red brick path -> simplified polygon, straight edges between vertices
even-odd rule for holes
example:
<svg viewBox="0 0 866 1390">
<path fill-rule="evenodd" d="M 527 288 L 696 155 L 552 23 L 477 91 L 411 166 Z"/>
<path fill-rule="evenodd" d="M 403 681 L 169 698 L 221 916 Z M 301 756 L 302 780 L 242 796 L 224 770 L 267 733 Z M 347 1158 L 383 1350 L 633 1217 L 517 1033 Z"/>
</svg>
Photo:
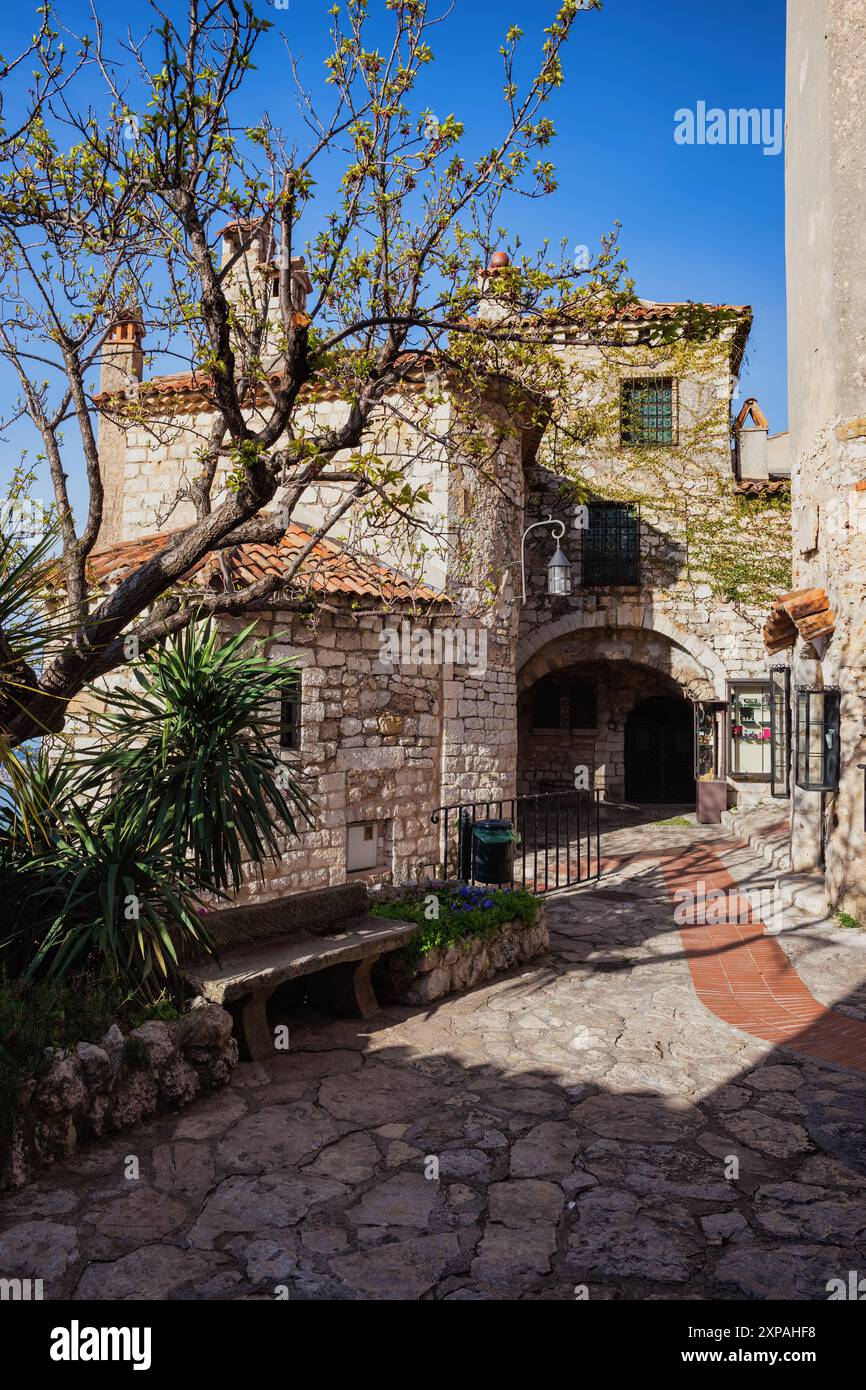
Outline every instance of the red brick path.
<svg viewBox="0 0 866 1390">
<path fill-rule="evenodd" d="M 727 922 L 680 925 L 680 933 L 696 991 L 703 1004 L 719 1018 L 748 1033 L 799 1054 L 866 1073 L 866 1021 L 852 1019 L 821 1004 L 811 995 L 777 942 L 766 935 L 763 922 L 748 920 L 747 900 L 733 895 Z M 715 849 L 703 844 L 662 856 L 640 856 L 657 858 L 672 900 L 678 891 L 736 890 L 737 886 Z M 727 841 L 717 847 L 729 850 L 745 847 L 741 841 Z M 697 916 L 716 916 L 715 910 Z"/>
</svg>

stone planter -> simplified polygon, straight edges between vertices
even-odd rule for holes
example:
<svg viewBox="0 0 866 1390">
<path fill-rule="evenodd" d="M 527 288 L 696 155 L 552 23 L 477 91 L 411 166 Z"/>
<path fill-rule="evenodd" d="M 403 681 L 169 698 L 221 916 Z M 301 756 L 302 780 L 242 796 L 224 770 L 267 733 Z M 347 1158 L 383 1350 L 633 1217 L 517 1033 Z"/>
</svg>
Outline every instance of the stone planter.
<svg viewBox="0 0 866 1390">
<path fill-rule="evenodd" d="M 115 1023 L 97 1045 L 81 1042 L 73 1049 L 54 1049 L 43 1071 L 23 1083 L 11 1135 L 0 1151 L 0 1189 L 23 1186 L 40 1166 L 71 1155 L 84 1141 L 137 1124 L 160 1110 L 180 1108 L 199 1094 L 221 1087 L 229 1080 L 238 1055 L 230 1014 L 217 1005 L 201 1004 L 172 1022 L 149 1021 L 125 1035 Z"/>
<path fill-rule="evenodd" d="M 461 945 L 449 949 L 435 948 L 417 961 L 408 962 L 400 951 L 384 957 L 377 968 L 375 976 L 377 994 L 383 1002 L 416 1005 L 428 1003 L 452 993 L 471 989 L 513 966 L 545 954 L 549 949 L 549 935 L 542 908 L 533 924 L 515 921 L 504 924 L 495 937 L 468 940 Z"/>
</svg>

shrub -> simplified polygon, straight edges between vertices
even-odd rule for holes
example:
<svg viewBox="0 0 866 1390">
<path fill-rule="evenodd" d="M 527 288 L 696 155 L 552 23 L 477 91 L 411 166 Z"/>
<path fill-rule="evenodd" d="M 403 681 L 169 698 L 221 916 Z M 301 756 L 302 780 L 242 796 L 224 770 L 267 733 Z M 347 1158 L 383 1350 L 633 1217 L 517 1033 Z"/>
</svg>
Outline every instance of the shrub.
<svg viewBox="0 0 866 1390">
<path fill-rule="evenodd" d="M 835 910 L 833 916 L 840 927 L 851 930 L 862 930 L 862 924 L 852 915 L 839 910 Z"/>
<path fill-rule="evenodd" d="M 296 836 L 301 821 L 310 822 L 309 801 L 297 769 L 278 755 L 276 701 L 298 676 L 291 663 L 277 663 L 244 649 L 255 627 L 254 623 L 222 644 L 212 623 L 192 626 L 172 642 L 150 653 L 134 670 L 135 689 L 114 689 L 107 694 L 108 713 L 95 724 L 105 740 L 91 758 L 91 775 L 97 786 L 114 783 L 128 804 L 145 797 L 152 822 L 166 826 L 174 862 L 191 864 L 197 881 L 217 894 L 240 885 L 244 858 L 256 862 L 280 855 L 280 835 Z"/>
<path fill-rule="evenodd" d="M 530 924 L 537 917 L 540 905 L 537 898 L 522 889 L 499 889 L 465 885 L 410 894 L 403 898 L 374 906 L 371 912 L 386 918 L 418 922 L 419 930 L 404 949 L 403 953 L 409 961 L 416 960 L 434 948 L 451 949 L 473 939 L 482 939 L 496 936 L 504 924 L 517 920 Z"/>
<path fill-rule="evenodd" d="M 0 798 L 0 888 L 6 908 L 0 943 L 0 969 L 29 978 L 62 979 L 71 972 L 105 970 L 137 993 L 140 1004 L 160 998 L 167 986 L 178 999 L 183 989 L 178 966 L 183 955 L 211 949 L 201 923 L 204 893 L 219 897 L 240 884 L 244 861 L 258 863 L 281 852 L 282 838 L 296 834 L 300 819 L 310 821 L 309 802 L 296 769 L 281 759 L 276 743 L 278 696 L 297 674 L 291 665 L 272 662 L 245 649 L 254 624 L 221 645 L 212 624 L 200 624 L 145 657 L 133 671 L 137 689 L 109 691 L 104 697 L 109 711 L 94 723 L 103 740 L 88 756 L 22 757 L 11 786 Z"/>
</svg>

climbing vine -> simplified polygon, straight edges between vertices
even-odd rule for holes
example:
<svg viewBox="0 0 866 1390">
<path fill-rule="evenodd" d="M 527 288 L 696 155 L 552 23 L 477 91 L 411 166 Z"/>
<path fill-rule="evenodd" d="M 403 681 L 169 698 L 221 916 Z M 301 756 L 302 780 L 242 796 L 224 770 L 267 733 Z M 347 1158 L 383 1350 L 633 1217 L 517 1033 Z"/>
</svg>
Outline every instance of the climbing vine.
<svg viewBox="0 0 866 1390">
<path fill-rule="evenodd" d="M 737 323 L 726 316 L 715 330 L 704 329 L 695 341 L 685 332 L 675 341 L 645 342 L 627 340 L 603 345 L 574 345 L 571 369 L 583 377 L 582 395 L 591 411 L 582 413 L 577 435 L 567 415 L 554 419 L 538 463 L 558 475 L 563 500 L 576 505 L 607 500 L 637 504 L 641 512 L 644 574 L 652 587 L 669 594 L 690 586 L 698 598 L 710 596 L 746 608 L 761 608 L 791 586 L 790 502 L 788 488 L 750 495 L 739 491 L 730 456 L 731 353 Z M 621 387 L 624 380 L 668 377 L 675 383 L 674 438 L 670 445 L 624 445 L 620 440 Z M 590 413 L 594 429 L 586 428 Z"/>
</svg>

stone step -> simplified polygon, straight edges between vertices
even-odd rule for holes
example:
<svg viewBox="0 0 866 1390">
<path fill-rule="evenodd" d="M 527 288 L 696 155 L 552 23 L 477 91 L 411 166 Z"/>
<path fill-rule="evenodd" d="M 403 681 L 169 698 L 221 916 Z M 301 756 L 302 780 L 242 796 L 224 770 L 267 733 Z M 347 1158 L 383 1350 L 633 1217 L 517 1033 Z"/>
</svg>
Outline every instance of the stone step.
<svg viewBox="0 0 866 1390">
<path fill-rule="evenodd" d="M 790 828 L 784 811 L 775 807 L 762 807 L 753 811 L 742 812 L 730 811 L 722 812 L 721 823 L 733 831 L 772 868 L 780 874 L 790 870 L 791 865 L 789 836 Z"/>
<path fill-rule="evenodd" d="M 780 874 L 777 880 L 777 889 L 782 902 L 789 906 L 795 907 L 810 915 L 823 918 L 829 914 L 830 906 L 823 874 L 817 872 L 789 872 Z"/>
</svg>

